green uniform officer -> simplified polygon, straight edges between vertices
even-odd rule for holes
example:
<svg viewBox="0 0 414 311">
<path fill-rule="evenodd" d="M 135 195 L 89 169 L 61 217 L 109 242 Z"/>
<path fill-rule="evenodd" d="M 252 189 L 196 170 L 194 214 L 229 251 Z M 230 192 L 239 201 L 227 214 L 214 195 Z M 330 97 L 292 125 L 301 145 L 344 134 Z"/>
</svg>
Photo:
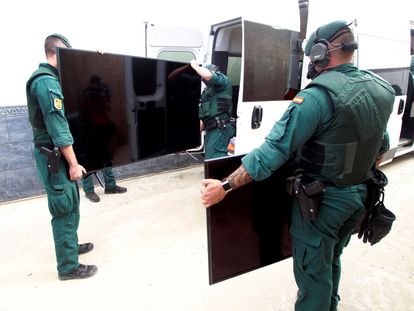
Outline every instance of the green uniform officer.
<svg viewBox="0 0 414 311">
<path fill-rule="evenodd" d="M 201 77 L 206 86 L 201 95 L 201 100 L 199 108 L 199 117 L 203 124 L 203 127 L 206 133 L 205 140 L 205 159 L 227 156 L 227 148 L 230 140 L 235 134 L 235 129 L 231 121 L 232 111 L 232 86 L 228 77 L 219 71 L 217 66 L 213 65 L 208 65 L 205 67 L 200 67 L 196 60 L 191 60 L 191 66 Z"/>
<path fill-rule="evenodd" d="M 55 246 L 59 279 L 64 280 L 84 278 L 90 277 L 96 273 L 97 267 L 93 265 L 83 265 L 78 262 L 78 255 L 91 251 L 93 247 L 93 243 L 78 244 L 77 230 L 79 223 L 79 193 L 76 181 L 80 179 L 85 170 L 77 161 L 72 145 L 73 140 L 64 111 L 63 95 L 58 77 L 56 48 L 61 47 L 70 47 L 68 40 L 59 34 L 54 34 L 47 37 L 45 41 L 45 50 L 47 63 L 41 63 L 38 68 L 29 79 L 26 86 L 26 91 L 29 119 L 33 131 L 34 153 L 38 176 L 46 191 L 49 210 L 52 217 L 51 221 Z"/>
<path fill-rule="evenodd" d="M 363 214 L 367 190 L 364 181 L 369 178 L 370 169 L 374 165 L 377 155 L 382 153 L 381 146 L 387 147 L 387 143 L 382 143 L 386 136 L 386 125 L 393 108 L 394 90 L 389 84 L 371 72 L 358 70 L 352 63 L 354 50 L 358 47 L 354 37 L 346 22 L 336 21 L 320 27 L 309 39 L 305 53 L 311 60 L 308 75 L 313 81 L 295 97 L 280 120 L 276 123 L 262 145 L 242 158 L 242 165 L 224 181 L 209 179 L 203 180 L 202 201 L 207 208 L 223 199 L 227 192 L 251 181 L 265 179 L 295 155 L 298 168 L 308 182 L 322 182 L 325 186 L 319 206 L 319 212 L 313 220 L 308 220 L 298 200 L 294 200 L 292 215 L 291 233 L 293 246 L 294 272 L 296 282 L 299 289 L 295 309 L 309 311 L 336 310 L 339 299 L 338 289 L 341 271 L 340 257 L 343 249 L 349 241 L 356 224 Z"/>
</svg>

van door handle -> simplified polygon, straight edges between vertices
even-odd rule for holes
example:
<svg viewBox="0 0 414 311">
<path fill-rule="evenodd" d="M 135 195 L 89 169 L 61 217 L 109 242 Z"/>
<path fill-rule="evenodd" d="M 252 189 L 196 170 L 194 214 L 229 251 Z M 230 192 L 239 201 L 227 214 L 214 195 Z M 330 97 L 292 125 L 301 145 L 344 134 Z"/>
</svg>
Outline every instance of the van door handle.
<svg viewBox="0 0 414 311">
<path fill-rule="evenodd" d="M 400 115 L 402 112 L 403 114 L 404 108 L 404 100 L 402 99 L 400 99 L 399 103 L 398 110 L 397 114 Z"/>
<path fill-rule="evenodd" d="M 262 120 L 263 112 L 263 108 L 260 106 L 254 106 L 252 114 L 251 124 L 251 128 L 254 129 L 256 129 L 260 127 Z"/>
</svg>

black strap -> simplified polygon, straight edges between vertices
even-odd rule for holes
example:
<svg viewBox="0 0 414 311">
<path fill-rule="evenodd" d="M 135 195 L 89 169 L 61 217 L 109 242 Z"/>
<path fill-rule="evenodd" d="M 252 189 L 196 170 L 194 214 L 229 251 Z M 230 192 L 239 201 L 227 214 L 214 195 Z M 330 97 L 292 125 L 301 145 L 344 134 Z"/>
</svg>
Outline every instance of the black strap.
<svg viewBox="0 0 414 311">
<path fill-rule="evenodd" d="M 206 126 L 205 125 L 205 130 L 208 131 L 218 128 L 226 127 L 227 125 L 232 123 L 231 120 L 217 120 L 219 121 L 210 124 Z"/>
</svg>

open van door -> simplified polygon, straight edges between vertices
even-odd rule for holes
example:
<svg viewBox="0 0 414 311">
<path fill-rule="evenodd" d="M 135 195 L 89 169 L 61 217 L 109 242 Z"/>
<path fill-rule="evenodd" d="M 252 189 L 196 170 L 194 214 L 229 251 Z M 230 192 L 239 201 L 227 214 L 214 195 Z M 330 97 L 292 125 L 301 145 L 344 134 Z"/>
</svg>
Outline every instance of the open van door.
<svg viewBox="0 0 414 311">
<path fill-rule="evenodd" d="M 205 63 L 212 63 L 219 66 L 220 70 L 228 76 L 233 86 L 233 104 L 236 123 L 235 154 L 242 154 L 248 152 L 263 142 L 264 138 L 274 124 L 286 108 L 294 94 L 299 88 L 301 50 L 300 29 L 300 14 L 299 5 L 293 2 L 295 6 L 285 5 L 282 10 L 272 10 L 272 19 L 264 19 L 264 14 L 260 17 L 248 15 L 212 25 L 211 28 Z"/>
<path fill-rule="evenodd" d="M 146 24 L 146 37 L 145 56 L 147 57 L 171 61 L 187 63 L 194 59 L 201 63 L 203 59 L 203 37 L 201 29 L 190 27 L 160 27 Z M 193 155 L 204 153 L 204 139 L 205 131 L 200 132 L 200 145 L 190 149 L 186 150 L 187 154 L 188 154 L 197 160 L 199 159 Z"/>
<path fill-rule="evenodd" d="M 299 89 L 301 52 L 300 11 L 298 3 L 292 2 L 294 6 L 283 1 L 283 10 L 271 10 L 272 18 L 256 17 L 248 15 L 212 25 L 209 39 L 208 52 L 204 63 L 213 63 L 232 80 L 234 116 L 237 120 L 236 125 L 235 156 L 205 160 L 205 177 L 221 179 L 225 177 L 240 165 L 242 156 L 263 142 L 265 137 L 289 104 L 290 100 Z M 289 228 L 291 201 L 285 190 L 285 179 L 293 173 L 289 166 L 283 166 L 269 178 L 260 182 L 253 182 L 232 192 L 221 202 L 207 209 L 207 225 L 209 260 L 209 280 L 211 284 L 254 270 L 290 257 L 291 253 Z"/>
</svg>

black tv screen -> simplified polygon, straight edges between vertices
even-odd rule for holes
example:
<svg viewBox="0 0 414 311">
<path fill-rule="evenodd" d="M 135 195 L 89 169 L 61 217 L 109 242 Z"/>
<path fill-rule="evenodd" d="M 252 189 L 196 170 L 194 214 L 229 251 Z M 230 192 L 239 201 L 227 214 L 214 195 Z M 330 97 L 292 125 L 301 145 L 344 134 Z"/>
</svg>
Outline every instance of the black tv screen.
<svg viewBox="0 0 414 311">
<path fill-rule="evenodd" d="M 207 209 L 208 262 L 209 266 L 209 283 L 212 284 L 246 273 L 291 257 L 291 237 L 289 232 L 290 226 L 292 199 L 285 190 L 286 178 L 292 174 L 293 168 L 286 164 L 279 169 L 271 177 L 259 182 L 254 181 L 229 193 L 224 200 Z M 204 164 L 205 170 L 205 178 L 223 179 L 240 166 L 242 155 L 205 160 Z"/>
<path fill-rule="evenodd" d="M 198 107 L 201 88 L 201 79 L 190 66 L 184 79 L 169 80 L 168 75 L 174 70 L 187 64 L 177 62 L 114 54 L 72 49 L 60 48 L 57 53 L 66 114 L 74 140 L 74 149 L 79 161 L 89 173 L 107 167 L 118 166 L 145 159 L 183 151 L 198 146 L 200 142 Z"/>
</svg>

